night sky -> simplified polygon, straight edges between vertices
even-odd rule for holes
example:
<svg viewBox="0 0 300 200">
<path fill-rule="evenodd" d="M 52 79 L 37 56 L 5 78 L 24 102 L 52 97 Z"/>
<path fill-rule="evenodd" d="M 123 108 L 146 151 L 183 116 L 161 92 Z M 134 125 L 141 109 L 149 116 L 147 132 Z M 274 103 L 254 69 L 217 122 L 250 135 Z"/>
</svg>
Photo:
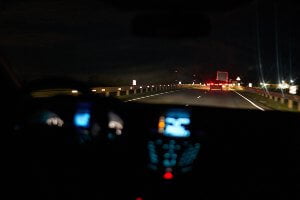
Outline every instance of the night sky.
<svg viewBox="0 0 300 200">
<path fill-rule="evenodd" d="M 193 82 L 193 80 L 202 81 L 213 79 L 217 70 L 228 70 L 232 79 L 241 76 L 244 81 L 259 82 L 261 79 L 258 66 L 256 1 L 229 12 L 211 12 L 207 14 L 211 21 L 212 30 L 209 36 L 185 39 L 170 39 L 138 37 L 132 34 L 131 27 L 132 20 L 138 12 L 134 11 L 122 11 L 109 4 L 98 1 L 49 1 L 15 1 L 11 3 L 7 2 L 2 8 L 0 15 L 1 30 L 0 35 L 0 49 L 20 76 L 26 81 L 53 76 L 70 77 L 80 80 L 94 82 L 105 85 L 118 85 L 130 84 L 132 79 L 137 79 L 139 84 L 162 83 L 168 83 L 177 80 Z M 259 3 L 259 32 L 261 40 L 261 52 L 264 80 L 270 82 L 278 82 L 278 75 L 283 80 L 300 78 L 300 71 L 298 65 L 300 61 L 299 39 L 300 31 L 298 25 L 299 5 L 289 5 L 285 3 L 278 3 L 278 21 L 279 71 L 276 66 L 276 48 L 274 3 L 270 2 Z"/>
</svg>

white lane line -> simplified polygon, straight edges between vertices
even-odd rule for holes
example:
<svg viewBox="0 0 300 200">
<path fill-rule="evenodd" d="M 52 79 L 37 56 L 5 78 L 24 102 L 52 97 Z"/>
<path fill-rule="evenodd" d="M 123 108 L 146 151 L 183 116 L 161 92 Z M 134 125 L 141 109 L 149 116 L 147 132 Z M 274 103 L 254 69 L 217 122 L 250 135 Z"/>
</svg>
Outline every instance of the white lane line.
<svg viewBox="0 0 300 200">
<path fill-rule="evenodd" d="M 125 102 L 129 102 L 138 100 L 147 98 L 156 96 L 166 94 L 173 93 L 178 91 L 180 90 L 174 90 L 176 91 L 172 91 L 161 93 L 156 94 L 142 97 L 137 98 L 125 101 Z"/>
<path fill-rule="evenodd" d="M 241 94 L 235 91 L 234 92 L 246 100 L 255 107 L 262 111 L 266 111 L 264 109 L 257 105 L 247 98 L 245 97 Z"/>
<path fill-rule="evenodd" d="M 198 96 L 197 99 L 200 99 L 201 97 L 202 96 Z"/>
</svg>

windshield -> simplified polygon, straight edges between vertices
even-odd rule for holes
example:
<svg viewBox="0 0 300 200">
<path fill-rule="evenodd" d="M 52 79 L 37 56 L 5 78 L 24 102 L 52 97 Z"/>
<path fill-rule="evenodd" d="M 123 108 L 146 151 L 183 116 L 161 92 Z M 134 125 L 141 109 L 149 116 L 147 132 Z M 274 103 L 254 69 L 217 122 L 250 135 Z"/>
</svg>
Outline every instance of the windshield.
<svg viewBox="0 0 300 200">
<path fill-rule="evenodd" d="M 249 109 L 296 111 L 300 110 L 300 101 L 298 89 L 300 71 L 298 67 L 299 59 L 299 28 L 298 24 L 299 4 L 288 1 L 242 1 L 218 5 L 214 2 L 208 6 L 186 6 L 183 2 L 182 7 L 175 4 L 160 4 L 148 2 L 143 6 L 129 1 L 122 2 L 116 1 L 58 1 L 51 0 L 39 1 L 30 0 L 26 1 L 1 1 L 1 23 L 0 47 L 2 52 L 25 85 L 37 79 L 44 80 L 52 78 L 77 80 L 89 85 L 91 91 L 108 96 L 115 96 L 127 102 L 134 101 L 146 103 L 158 103 L 209 106 Z M 48 96 L 57 90 L 57 85 L 54 89 L 49 86 L 50 92 L 40 91 L 33 96 L 41 97 Z M 78 88 L 61 85 L 60 89 L 70 90 L 71 95 L 80 95 Z"/>
</svg>

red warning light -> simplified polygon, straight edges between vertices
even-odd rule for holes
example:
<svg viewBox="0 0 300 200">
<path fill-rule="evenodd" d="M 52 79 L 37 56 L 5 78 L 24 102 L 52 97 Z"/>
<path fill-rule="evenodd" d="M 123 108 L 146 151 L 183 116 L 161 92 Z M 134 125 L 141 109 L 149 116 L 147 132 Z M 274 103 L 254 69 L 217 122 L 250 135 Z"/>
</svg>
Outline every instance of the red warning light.
<svg viewBox="0 0 300 200">
<path fill-rule="evenodd" d="M 166 180 L 170 180 L 174 178 L 174 175 L 170 172 L 166 172 L 163 176 L 164 179 Z"/>
<path fill-rule="evenodd" d="M 143 198 L 141 197 L 137 197 L 136 200 L 143 200 Z"/>
</svg>

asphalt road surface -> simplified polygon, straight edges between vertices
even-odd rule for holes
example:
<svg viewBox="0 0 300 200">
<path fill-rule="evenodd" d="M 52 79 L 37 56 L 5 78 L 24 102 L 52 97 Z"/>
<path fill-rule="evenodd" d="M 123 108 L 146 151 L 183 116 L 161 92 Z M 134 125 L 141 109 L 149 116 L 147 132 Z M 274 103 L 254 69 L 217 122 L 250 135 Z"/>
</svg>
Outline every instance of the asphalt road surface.
<svg viewBox="0 0 300 200">
<path fill-rule="evenodd" d="M 156 104 L 177 104 L 189 106 L 196 105 L 200 106 L 221 107 L 229 108 L 246 109 L 253 109 L 266 110 L 263 106 L 243 96 L 241 93 L 233 91 L 213 91 L 193 89 L 182 90 L 176 91 L 166 92 L 154 95 L 151 95 L 140 98 L 132 99 L 128 101 Z"/>
</svg>

